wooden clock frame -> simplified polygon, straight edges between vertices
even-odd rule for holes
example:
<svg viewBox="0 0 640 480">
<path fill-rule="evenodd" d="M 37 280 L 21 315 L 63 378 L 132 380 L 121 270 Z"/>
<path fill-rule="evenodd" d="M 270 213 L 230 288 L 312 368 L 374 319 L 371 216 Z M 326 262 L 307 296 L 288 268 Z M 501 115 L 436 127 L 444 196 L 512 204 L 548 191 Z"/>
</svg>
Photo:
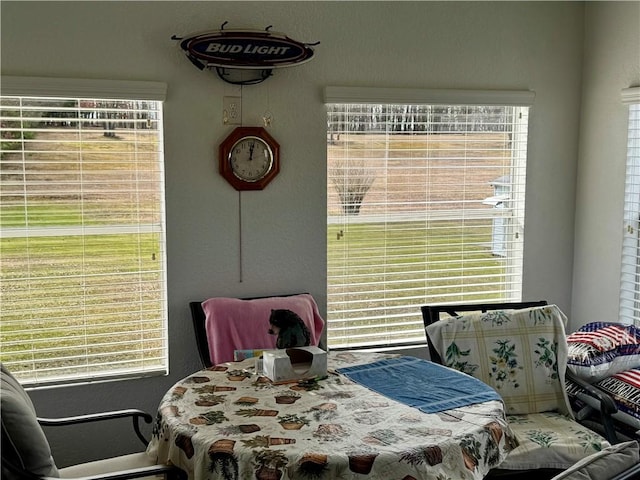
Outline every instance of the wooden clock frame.
<svg viewBox="0 0 640 480">
<path fill-rule="evenodd" d="M 279 152 L 279 143 L 262 127 L 243 127 L 242 126 L 234 129 L 222 142 L 219 147 L 219 172 L 237 191 L 252 190 L 262 190 L 274 179 L 279 172 L 280 165 Z M 270 170 L 262 177 L 255 181 L 246 181 L 237 177 L 233 171 L 229 160 L 229 156 L 234 146 L 240 141 L 247 137 L 255 137 L 264 142 L 271 149 L 273 156 L 273 161 Z"/>
</svg>

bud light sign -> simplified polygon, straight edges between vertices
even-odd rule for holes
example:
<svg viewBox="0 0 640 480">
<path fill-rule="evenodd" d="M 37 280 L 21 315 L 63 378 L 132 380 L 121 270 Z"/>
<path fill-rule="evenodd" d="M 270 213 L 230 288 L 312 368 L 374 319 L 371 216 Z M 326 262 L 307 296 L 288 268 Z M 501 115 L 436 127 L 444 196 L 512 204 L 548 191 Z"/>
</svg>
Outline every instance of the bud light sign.
<svg viewBox="0 0 640 480">
<path fill-rule="evenodd" d="M 221 30 L 215 32 L 200 34 L 181 39 L 180 45 L 192 62 L 203 67 L 221 67 L 247 69 L 260 69 L 290 66 L 306 62 L 312 58 L 314 52 L 310 45 L 293 40 L 283 35 L 262 31 L 229 31 Z"/>
</svg>

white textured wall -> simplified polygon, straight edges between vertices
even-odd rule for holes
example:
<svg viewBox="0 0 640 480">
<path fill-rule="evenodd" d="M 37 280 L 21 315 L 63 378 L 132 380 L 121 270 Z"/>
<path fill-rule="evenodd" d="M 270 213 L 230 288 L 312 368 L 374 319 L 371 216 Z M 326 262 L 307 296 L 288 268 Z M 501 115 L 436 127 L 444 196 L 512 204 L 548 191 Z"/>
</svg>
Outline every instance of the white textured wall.
<svg viewBox="0 0 640 480">
<path fill-rule="evenodd" d="M 575 181 L 577 161 L 583 45 L 584 5 L 580 2 L 154 2 L 15 2 L 1 1 L 1 66 L 3 74 L 164 81 L 170 86 L 165 110 L 166 178 L 171 375 L 167 377 L 32 392 L 35 403 L 42 416 L 133 405 L 152 411 L 168 387 L 198 367 L 187 302 L 215 295 L 247 296 L 305 290 L 315 295 L 324 311 L 326 302 L 325 203 L 325 114 L 321 92 L 326 85 L 426 88 L 529 89 L 537 93 L 531 116 L 524 292 L 527 299 L 546 298 L 570 314 L 573 260 Z M 276 117 L 271 131 L 281 145 L 281 173 L 263 192 L 242 194 L 244 275 L 240 284 L 238 266 L 238 194 L 216 172 L 216 147 L 230 129 L 221 124 L 222 96 L 239 94 L 239 88 L 221 82 L 214 74 L 195 70 L 170 36 L 217 29 L 226 20 L 230 27 L 262 28 L 268 25 L 300 41 L 321 42 L 311 63 L 278 71 L 263 84 L 242 88 L 245 125 L 258 124 L 266 108 Z M 54 435 L 54 452 L 62 465 L 88 454 L 115 453 L 131 446 L 123 440 L 98 449 L 87 442 L 72 447 L 62 435 Z M 612 40 L 602 39 L 614 50 L 619 46 Z M 623 13 L 618 21 L 629 22 Z M 98 436 L 89 429 L 86 436 Z"/>
<path fill-rule="evenodd" d="M 580 157 L 577 180 L 577 197 L 572 314 L 572 328 L 593 321 L 618 321 L 621 249 L 623 233 L 623 207 L 627 141 L 628 107 L 621 102 L 621 89 L 640 85 L 640 2 L 586 2 L 586 22 L 585 53 L 580 140 Z"/>
</svg>

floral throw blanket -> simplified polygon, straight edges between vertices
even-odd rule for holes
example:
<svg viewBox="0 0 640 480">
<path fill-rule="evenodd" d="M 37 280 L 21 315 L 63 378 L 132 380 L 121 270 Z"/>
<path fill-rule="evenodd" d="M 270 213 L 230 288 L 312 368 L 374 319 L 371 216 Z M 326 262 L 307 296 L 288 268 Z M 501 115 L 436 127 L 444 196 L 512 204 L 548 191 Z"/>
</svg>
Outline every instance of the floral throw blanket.
<svg viewBox="0 0 640 480">
<path fill-rule="evenodd" d="M 491 386 L 502 396 L 509 414 L 507 418 L 518 445 L 501 465 L 501 469 L 514 470 L 548 468 L 564 469 L 610 445 L 604 438 L 573 420 L 569 402 L 564 385 L 567 360 L 567 344 L 565 334 L 566 316 L 554 305 L 518 310 L 499 310 L 443 319 L 427 327 L 427 334 L 446 364 L 476 377 Z"/>
<path fill-rule="evenodd" d="M 523 414 L 556 411 L 571 416 L 571 410 L 564 386 L 564 375 L 567 359 L 567 344 L 565 334 L 566 317 L 556 305 L 549 306 L 507 311 L 500 310 L 471 314 L 459 317 L 443 319 L 427 327 L 428 336 L 446 365 L 478 378 L 495 389 L 503 398 L 509 414 Z"/>
</svg>

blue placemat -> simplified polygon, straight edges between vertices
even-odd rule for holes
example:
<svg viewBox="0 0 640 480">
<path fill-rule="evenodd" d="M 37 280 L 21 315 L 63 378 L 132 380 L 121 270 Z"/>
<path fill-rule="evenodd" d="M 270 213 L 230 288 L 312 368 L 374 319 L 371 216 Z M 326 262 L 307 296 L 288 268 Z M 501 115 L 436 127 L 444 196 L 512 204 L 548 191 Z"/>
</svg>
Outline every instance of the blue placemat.
<svg viewBox="0 0 640 480">
<path fill-rule="evenodd" d="M 432 362 L 414 357 L 401 357 L 377 361 L 369 364 L 341 368 L 336 371 L 354 381 L 376 392 L 407 405 L 414 407 L 426 413 L 434 413 L 493 400 L 502 400 L 497 392 L 476 378 Z"/>
</svg>

